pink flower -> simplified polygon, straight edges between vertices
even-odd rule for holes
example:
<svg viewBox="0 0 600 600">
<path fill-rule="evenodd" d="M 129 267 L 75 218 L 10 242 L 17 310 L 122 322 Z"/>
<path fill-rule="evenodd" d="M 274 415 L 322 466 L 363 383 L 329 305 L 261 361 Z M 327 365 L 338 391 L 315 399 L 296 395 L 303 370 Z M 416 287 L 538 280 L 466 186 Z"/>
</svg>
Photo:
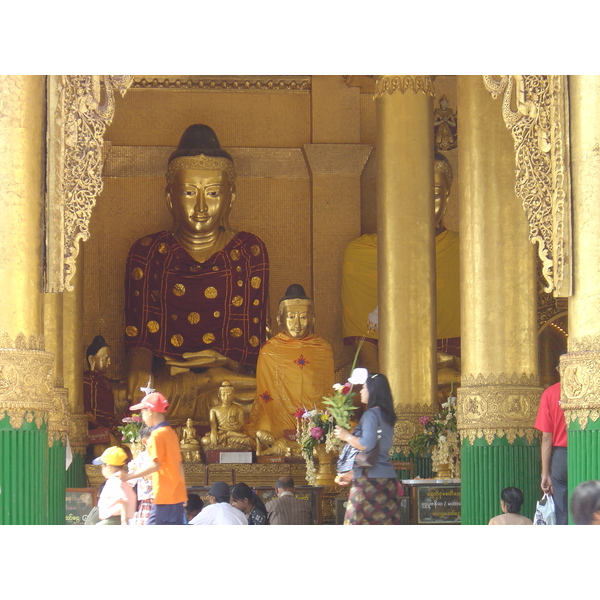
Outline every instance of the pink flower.
<svg viewBox="0 0 600 600">
<path fill-rule="evenodd" d="M 350 391 L 352 387 L 352 383 L 351 385 L 348 381 L 342 388 L 341 390 L 341 394 L 344 395 L 348 394 Z"/>
<path fill-rule="evenodd" d="M 419 418 L 419 422 L 422 426 L 426 426 L 428 425 L 430 421 L 430 417 L 428 416 L 423 416 Z"/>
<path fill-rule="evenodd" d="M 297 408 L 296 413 L 295 411 L 294 416 L 298 419 L 302 418 L 304 414 L 305 410 L 302 408 Z"/>
<path fill-rule="evenodd" d="M 323 429 L 320 427 L 314 427 L 310 429 L 310 434 L 314 439 L 318 440 L 322 438 L 323 434 Z"/>
</svg>

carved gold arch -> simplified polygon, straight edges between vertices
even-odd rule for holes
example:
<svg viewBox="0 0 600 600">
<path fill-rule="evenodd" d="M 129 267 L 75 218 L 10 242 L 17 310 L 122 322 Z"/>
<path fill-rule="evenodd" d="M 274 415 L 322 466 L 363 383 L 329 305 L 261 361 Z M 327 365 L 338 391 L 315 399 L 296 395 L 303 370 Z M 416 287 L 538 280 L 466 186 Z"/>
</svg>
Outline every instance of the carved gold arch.
<svg viewBox="0 0 600 600">
<path fill-rule="evenodd" d="M 494 98 L 503 93 L 502 111 L 505 124 L 511 131 L 514 141 L 516 165 L 515 192 L 522 202 L 529 224 L 529 240 L 538 246 L 538 254 L 541 260 L 546 292 L 558 297 L 568 297 L 572 295 L 572 243 L 571 200 L 568 104 L 568 76 L 554 75 L 506 76 L 483 76 L 485 87 Z"/>
<path fill-rule="evenodd" d="M 104 159 L 104 143 L 103 136 L 114 115 L 115 102 L 114 90 L 118 90 L 123 97 L 133 80 L 133 76 L 58 75 L 47 77 L 47 169 L 45 215 L 46 242 L 44 287 L 46 292 L 73 291 L 71 280 L 75 273 L 75 265 L 80 242 L 89 239 L 89 223 L 91 212 L 102 189 L 102 170 Z"/>
</svg>

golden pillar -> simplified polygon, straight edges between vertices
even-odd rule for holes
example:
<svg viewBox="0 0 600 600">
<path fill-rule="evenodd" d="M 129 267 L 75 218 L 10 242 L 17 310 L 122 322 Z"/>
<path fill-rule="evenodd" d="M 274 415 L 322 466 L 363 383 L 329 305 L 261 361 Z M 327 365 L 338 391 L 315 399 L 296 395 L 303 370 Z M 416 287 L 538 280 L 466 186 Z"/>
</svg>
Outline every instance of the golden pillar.
<svg viewBox="0 0 600 600">
<path fill-rule="evenodd" d="M 0 458 L 0 524 L 46 524 L 48 520 L 49 480 L 48 421 L 53 408 L 53 356 L 44 350 L 43 325 L 43 280 L 42 275 L 45 124 L 45 78 L 41 76 L 0 76 L 0 277 L 2 325 L 0 329 L 0 445 L 3 449 Z"/>
<path fill-rule="evenodd" d="M 342 341 L 336 334 L 342 329 L 342 314 L 340 304 L 340 295 L 332 292 L 342 288 L 342 274 L 340 266 L 343 260 L 344 249 L 348 242 L 360 235 L 360 188 L 361 174 L 372 149 L 371 145 L 361 144 L 308 144 L 303 146 L 311 177 L 312 205 L 312 217 L 311 224 L 313 300 L 316 312 L 316 333 L 330 342 L 334 351 L 334 356 L 339 357 L 344 351 Z M 339 210 L 339 197 L 344 197 L 345 210 L 342 216 Z M 336 243 L 332 244 L 332 231 L 335 231 Z M 336 371 L 341 367 L 336 364 Z"/>
<path fill-rule="evenodd" d="M 582 481 L 600 478 L 600 457 L 596 448 L 600 437 L 600 328 L 600 277 L 598 271 L 600 260 L 600 245 L 597 240 L 600 229 L 600 157 L 597 152 L 600 145 L 600 116 L 597 111 L 600 98 L 600 76 L 569 76 L 571 145 L 574 271 L 573 294 L 569 299 L 569 327 L 568 354 L 561 356 L 561 396 L 568 422 L 568 477 L 569 497 L 576 485 Z"/>
<path fill-rule="evenodd" d="M 461 342 L 462 366 L 461 387 L 458 391 L 458 425 L 462 441 L 462 524 L 483 524 L 496 513 L 501 489 L 509 485 L 521 487 L 528 507 L 539 492 L 539 447 L 534 442 L 535 433 L 533 427 L 541 391 L 538 381 L 535 250 L 528 240 L 528 226 L 525 213 L 515 193 L 515 155 L 512 138 L 503 121 L 500 101 L 492 99 L 480 76 L 458 76 L 458 107 L 461 117 L 461 134 L 459 146 L 459 189 L 461 285 Z"/>
<path fill-rule="evenodd" d="M 378 254 L 379 360 L 381 370 L 389 379 L 399 419 L 395 434 L 394 445 L 407 446 L 407 441 L 417 432 L 418 416 L 432 412 L 436 397 L 436 306 L 433 180 L 433 106 L 434 88 L 432 78 L 424 76 L 383 76 L 376 81 L 377 123 L 377 184 Z"/>
</svg>

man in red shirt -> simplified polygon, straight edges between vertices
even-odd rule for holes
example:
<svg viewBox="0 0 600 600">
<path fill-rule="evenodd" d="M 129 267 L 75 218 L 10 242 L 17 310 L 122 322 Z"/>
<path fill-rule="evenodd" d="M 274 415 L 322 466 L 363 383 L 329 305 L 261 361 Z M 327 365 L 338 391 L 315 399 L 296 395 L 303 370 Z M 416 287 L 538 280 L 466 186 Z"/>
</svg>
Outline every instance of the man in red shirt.
<svg viewBox="0 0 600 600">
<path fill-rule="evenodd" d="M 560 382 L 547 388 L 542 395 L 534 427 L 542 432 L 541 455 L 542 468 L 541 485 L 543 492 L 553 495 L 555 505 L 557 525 L 568 525 L 567 461 L 567 436 L 565 415 L 560 403 Z"/>
<path fill-rule="evenodd" d="M 187 499 L 187 494 L 182 462 L 179 439 L 176 433 L 164 417 L 169 405 L 165 397 L 156 391 L 144 397 L 140 403 L 130 407 L 131 411 L 141 410 L 142 419 L 147 426 L 153 429 L 148 443 L 147 450 L 150 462 L 149 466 L 135 472 L 127 474 L 123 473 L 121 477 L 124 481 L 152 474 L 154 501 L 146 525 L 185 525 L 184 514 L 184 503 Z"/>
</svg>

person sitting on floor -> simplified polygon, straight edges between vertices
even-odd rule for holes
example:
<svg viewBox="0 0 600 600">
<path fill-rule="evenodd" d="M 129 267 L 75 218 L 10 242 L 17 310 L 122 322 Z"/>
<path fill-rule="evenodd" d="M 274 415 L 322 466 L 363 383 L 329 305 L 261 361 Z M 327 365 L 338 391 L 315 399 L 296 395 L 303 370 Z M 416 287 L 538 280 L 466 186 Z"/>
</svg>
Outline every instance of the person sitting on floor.
<svg viewBox="0 0 600 600">
<path fill-rule="evenodd" d="M 513 487 L 508 487 L 502 490 L 500 504 L 503 514 L 494 517 L 489 521 L 488 525 L 533 525 L 532 520 L 519 514 L 523 501 L 523 493 L 519 488 Z"/>
</svg>

